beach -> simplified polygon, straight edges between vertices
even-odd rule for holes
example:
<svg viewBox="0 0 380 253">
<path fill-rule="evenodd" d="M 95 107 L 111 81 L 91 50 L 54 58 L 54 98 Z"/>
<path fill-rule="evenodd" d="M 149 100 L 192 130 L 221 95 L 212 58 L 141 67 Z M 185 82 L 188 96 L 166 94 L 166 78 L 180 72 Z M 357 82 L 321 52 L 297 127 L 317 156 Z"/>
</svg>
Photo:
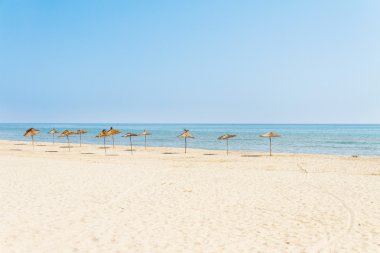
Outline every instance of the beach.
<svg viewBox="0 0 380 253">
<path fill-rule="evenodd" d="M 238 135 L 229 142 L 229 148 L 236 151 L 267 152 L 269 148 L 269 140 L 259 136 L 268 132 L 273 132 L 281 135 L 281 138 L 273 139 L 273 151 L 277 153 L 302 153 L 313 154 L 375 156 L 380 156 L 380 124 L 360 124 L 165 124 L 138 124 L 116 123 L 112 124 L 100 123 L 0 123 L 0 140 L 21 141 L 28 141 L 32 139 L 21 135 L 32 126 L 41 132 L 35 137 L 36 141 L 47 142 L 52 142 L 52 135 L 47 133 L 53 129 L 57 129 L 60 133 L 67 129 L 74 131 L 81 129 L 88 130 L 87 134 L 82 135 L 82 143 L 91 144 L 102 144 L 102 139 L 94 137 L 104 129 L 108 129 L 112 126 L 124 133 L 141 133 L 145 130 L 149 130 L 153 134 L 147 137 L 148 145 L 160 147 L 172 147 L 183 148 L 184 140 L 177 137 L 185 127 L 196 139 L 188 139 L 189 147 L 199 149 L 224 150 L 226 145 L 224 141 L 216 139 L 225 134 Z M 116 144 L 129 145 L 129 138 L 121 138 L 119 134 L 115 140 Z M 144 136 L 133 138 L 133 144 L 144 146 Z M 79 135 L 69 137 L 72 142 L 79 143 Z M 66 138 L 60 138 L 55 136 L 57 141 L 66 142 Z"/>
<path fill-rule="evenodd" d="M 380 252 L 380 158 L 324 155 L 274 153 L 270 158 L 267 153 L 231 151 L 228 157 L 225 151 L 215 150 L 189 149 L 185 155 L 183 148 L 148 147 L 147 152 L 139 145 L 131 155 L 128 146 L 108 147 L 106 156 L 100 145 L 84 144 L 81 148 L 75 143 L 69 153 L 65 143 L 36 142 L 34 150 L 30 142 L 14 141 L 0 141 L 0 252 L 134 252 L 318 252 Z"/>
</svg>

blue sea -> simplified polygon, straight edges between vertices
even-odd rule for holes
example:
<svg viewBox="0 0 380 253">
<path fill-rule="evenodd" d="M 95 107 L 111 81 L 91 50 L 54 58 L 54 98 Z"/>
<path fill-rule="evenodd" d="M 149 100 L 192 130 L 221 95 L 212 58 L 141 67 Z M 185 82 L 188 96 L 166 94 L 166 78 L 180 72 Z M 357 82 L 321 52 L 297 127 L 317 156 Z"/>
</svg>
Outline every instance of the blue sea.
<svg viewBox="0 0 380 253">
<path fill-rule="evenodd" d="M 153 133 L 148 138 L 148 145 L 160 147 L 184 147 L 184 140 L 177 137 L 184 128 L 189 129 L 195 138 L 188 141 L 188 148 L 195 148 L 217 150 L 225 149 L 225 142 L 216 139 L 225 133 L 236 134 L 236 138 L 230 139 L 229 144 L 230 150 L 261 152 L 268 151 L 269 141 L 265 138 L 260 138 L 258 135 L 271 131 L 282 135 L 282 138 L 273 138 L 273 152 L 323 154 L 345 155 L 380 156 L 380 125 L 370 125 L 308 124 L 115 124 L 49 124 L 45 123 L 25 124 L 2 123 L 0 127 L 0 140 L 31 141 L 29 137 L 22 136 L 27 128 L 34 127 L 42 132 L 35 137 L 35 141 L 51 141 L 53 137 L 47 134 L 50 129 L 55 128 L 60 131 L 84 129 L 88 130 L 88 134 L 82 136 L 82 143 L 102 144 L 103 140 L 95 137 L 103 128 L 109 129 L 112 125 L 115 129 L 123 130 L 123 133 L 129 132 L 140 133 L 145 129 Z M 128 145 L 129 139 L 117 136 L 115 140 L 115 145 Z M 133 137 L 134 145 L 144 145 L 144 137 Z M 75 135 L 71 137 L 71 142 L 78 142 L 80 137 Z M 55 138 L 64 143 L 65 139 Z"/>
</svg>

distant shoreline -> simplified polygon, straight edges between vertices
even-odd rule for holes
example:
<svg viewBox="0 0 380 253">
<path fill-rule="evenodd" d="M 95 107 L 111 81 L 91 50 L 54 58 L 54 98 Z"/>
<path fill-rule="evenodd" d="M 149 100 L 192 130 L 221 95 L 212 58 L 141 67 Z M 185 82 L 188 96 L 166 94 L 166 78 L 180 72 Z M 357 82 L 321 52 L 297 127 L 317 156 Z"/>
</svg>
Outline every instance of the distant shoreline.
<svg viewBox="0 0 380 253">
<path fill-rule="evenodd" d="M 140 122 L 142 123 L 136 122 L 131 123 L 125 122 L 82 122 L 83 123 L 77 122 L 21 122 L 0 122 L 0 124 L 27 124 L 31 125 L 36 124 L 40 125 L 43 124 L 61 125 L 74 124 L 80 125 L 87 124 L 100 125 L 98 124 L 105 125 L 161 125 L 184 125 L 182 126 L 191 125 L 323 125 L 321 126 L 328 125 L 346 125 L 350 126 L 361 125 L 371 125 L 380 126 L 380 123 L 195 123 L 187 122 L 183 123 L 179 122 L 169 123 L 161 122 L 163 123 L 154 123 Z"/>
<path fill-rule="evenodd" d="M 50 142 L 53 137 L 47 133 L 54 128 L 60 132 L 66 130 L 75 131 L 81 128 L 89 132 L 81 137 L 83 143 L 94 144 L 103 143 L 95 137 L 104 129 L 109 129 L 111 126 L 121 131 L 120 135 L 115 135 L 115 144 L 129 144 L 129 139 L 121 138 L 122 135 L 129 132 L 138 134 L 146 130 L 152 133 L 147 139 L 148 146 L 165 147 L 174 147 L 183 148 L 184 140 L 177 137 L 186 127 L 195 138 L 188 141 L 189 148 L 212 150 L 225 150 L 225 141 L 216 139 L 220 136 L 227 134 L 237 135 L 229 141 L 229 149 L 237 151 L 257 152 L 265 152 L 269 150 L 269 142 L 267 138 L 259 138 L 262 134 L 270 132 L 280 134 L 281 138 L 273 139 L 272 146 L 274 153 L 298 153 L 335 155 L 350 156 L 354 155 L 363 156 L 380 156 L 380 125 L 316 125 L 310 124 L 306 125 L 276 124 L 195 124 L 109 124 L 51 124 L 42 123 L 38 124 L 0 124 L 0 139 L 6 140 L 29 141 L 30 139 L 23 136 L 24 132 L 32 126 L 41 132 L 35 137 L 35 141 Z M 132 138 L 134 145 L 139 146 L 144 145 L 144 138 L 140 136 Z M 73 143 L 80 140 L 78 135 L 70 137 Z M 55 136 L 56 141 L 67 141 Z"/>
</svg>

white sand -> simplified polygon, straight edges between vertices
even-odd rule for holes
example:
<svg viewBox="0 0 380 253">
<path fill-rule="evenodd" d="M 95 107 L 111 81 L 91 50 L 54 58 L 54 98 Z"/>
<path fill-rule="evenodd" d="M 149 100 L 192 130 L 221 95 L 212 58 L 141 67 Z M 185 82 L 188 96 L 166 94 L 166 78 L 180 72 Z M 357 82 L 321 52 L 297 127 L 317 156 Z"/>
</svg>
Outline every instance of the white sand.
<svg viewBox="0 0 380 253">
<path fill-rule="evenodd" d="M 17 142 L 0 141 L 0 252 L 107 252 L 170 252 L 365 252 L 380 252 L 380 158 L 359 158 L 312 155 L 277 155 L 273 157 L 250 153 L 248 157 L 242 157 L 243 153 L 234 151 L 228 158 L 220 151 L 191 150 L 185 156 L 182 149 L 153 148 L 146 152 L 139 148 L 132 157 L 123 146 L 109 152 L 110 156 L 105 156 L 99 146 L 87 145 L 79 149 L 76 145 L 70 153 L 60 144 L 34 147 Z M 162 154 L 169 151 L 176 154 Z M 59 151 L 55 153 L 46 150 Z M 203 155 L 209 153 L 217 155 Z"/>
</svg>

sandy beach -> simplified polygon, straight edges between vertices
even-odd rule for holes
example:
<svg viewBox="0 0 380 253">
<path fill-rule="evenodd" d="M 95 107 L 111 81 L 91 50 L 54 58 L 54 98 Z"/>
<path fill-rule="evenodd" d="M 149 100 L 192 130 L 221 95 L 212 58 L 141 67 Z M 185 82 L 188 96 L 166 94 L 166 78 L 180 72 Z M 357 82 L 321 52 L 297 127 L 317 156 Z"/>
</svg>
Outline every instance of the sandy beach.
<svg viewBox="0 0 380 253">
<path fill-rule="evenodd" d="M 126 146 L 118 146 L 114 149 L 109 148 L 106 156 L 100 145 L 85 145 L 80 149 L 76 143 L 69 153 L 65 144 L 37 143 L 33 151 L 31 143 L 0 141 L 0 252 L 134 252 L 219 252 L 380 252 L 380 158 L 370 157 L 356 158 L 345 156 L 275 154 L 272 158 L 262 153 L 248 153 L 232 151 L 227 158 L 224 151 L 196 150 L 191 148 L 188 154 L 183 154 L 183 149 L 171 148 L 149 148 L 147 152 L 138 146 L 132 156 Z"/>
</svg>

